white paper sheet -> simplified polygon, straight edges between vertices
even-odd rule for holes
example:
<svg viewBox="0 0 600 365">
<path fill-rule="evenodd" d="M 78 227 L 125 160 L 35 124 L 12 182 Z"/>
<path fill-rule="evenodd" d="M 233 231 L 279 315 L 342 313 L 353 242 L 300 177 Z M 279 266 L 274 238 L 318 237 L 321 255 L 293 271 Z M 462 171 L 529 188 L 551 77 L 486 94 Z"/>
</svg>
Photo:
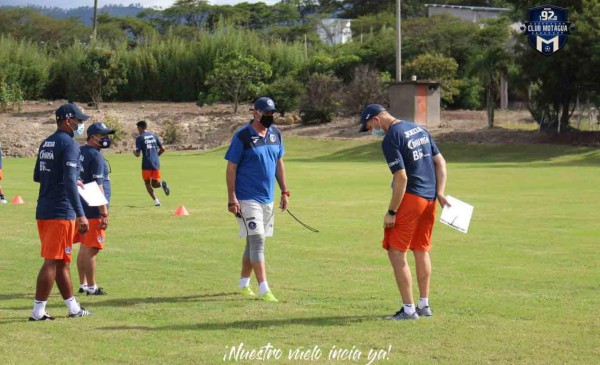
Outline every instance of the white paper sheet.
<svg viewBox="0 0 600 365">
<path fill-rule="evenodd" d="M 94 181 L 93 182 L 85 184 L 83 189 L 78 185 L 78 190 L 80 195 L 86 202 L 90 206 L 99 206 L 108 204 L 106 198 L 100 189 L 98 183 Z"/>
<path fill-rule="evenodd" d="M 440 222 L 448 225 L 464 233 L 467 233 L 472 215 L 474 207 L 468 204 L 448 195 L 446 197 L 448 201 L 451 206 L 445 206 L 442 211 L 440 218 Z"/>
</svg>

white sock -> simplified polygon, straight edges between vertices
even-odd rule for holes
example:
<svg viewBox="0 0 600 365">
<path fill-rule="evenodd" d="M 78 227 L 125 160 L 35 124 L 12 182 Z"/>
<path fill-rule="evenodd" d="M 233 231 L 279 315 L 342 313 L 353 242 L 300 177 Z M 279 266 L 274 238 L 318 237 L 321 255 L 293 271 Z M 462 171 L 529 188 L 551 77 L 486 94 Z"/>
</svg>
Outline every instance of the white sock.
<svg viewBox="0 0 600 365">
<path fill-rule="evenodd" d="M 87 284 L 80 284 L 80 289 L 87 290 L 87 286 L 88 288 Z"/>
<path fill-rule="evenodd" d="M 158 198 L 157 197 L 154 201 L 155 206 L 156 205 L 161 203 L 160 202 Z"/>
<path fill-rule="evenodd" d="M 260 290 L 260 296 L 263 296 L 265 292 L 270 291 L 270 289 L 268 285 L 267 281 L 265 281 L 259 284 Z"/>
<path fill-rule="evenodd" d="M 64 301 L 67 306 L 69 314 L 75 314 L 79 313 L 81 309 L 80 305 L 77 301 L 75 297 L 74 296 Z"/>
<path fill-rule="evenodd" d="M 239 288 L 242 289 L 249 286 L 251 277 L 246 277 L 248 278 L 241 277 L 240 280 L 239 284 Z"/>
<path fill-rule="evenodd" d="M 425 307 L 429 306 L 428 299 L 429 298 L 420 298 L 419 297 L 418 308 L 421 309 Z"/>
<path fill-rule="evenodd" d="M 34 318 L 39 319 L 43 317 L 46 313 L 45 309 L 47 302 L 48 301 L 42 301 L 34 300 L 34 305 L 32 315 Z"/>
<path fill-rule="evenodd" d="M 415 313 L 416 311 L 415 306 L 412 304 L 403 304 L 403 308 L 405 313 L 409 315 L 411 315 Z"/>
<path fill-rule="evenodd" d="M 98 288 L 97 284 L 92 285 L 94 286 L 87 286 L 87 292 L 92 293 L 94 293 L 97 289 Z"/>
</svg>

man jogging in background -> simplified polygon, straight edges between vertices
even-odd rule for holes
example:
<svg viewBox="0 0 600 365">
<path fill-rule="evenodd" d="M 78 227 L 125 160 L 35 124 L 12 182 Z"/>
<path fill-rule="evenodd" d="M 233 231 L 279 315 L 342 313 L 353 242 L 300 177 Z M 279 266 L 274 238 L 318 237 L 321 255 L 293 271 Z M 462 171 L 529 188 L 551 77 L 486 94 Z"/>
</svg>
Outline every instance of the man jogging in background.
<svg viewBox="0 0 600 365">
<path fill-rule="evenodd" d="M 0 181 L 3 180 L 2 163 L 2 146 L 0 142 Z M 0 204 L 6 204 L 7 202 L 7 200 L 5 198 L 3 190 L 1 184 L 0 186 Z"/>
<path fill-rule="evenodd" d="M 249 286 L 251 274 L 253 270 L 259 285 L 259 299 L 270 302 L 279 302 L 270 290 L 267 281 L 265 258 L 265 237 L 273 235 L 274 223 L 273 203 L 274 199 L 274 184 L 276 179 L 281 190 L 281 197 L 279 207 L 284 211 L 287 207 L 290 194 L 287 188 L 283 157 L 285 153 L 281 132 L 272 125 L 276 109 L 273 100 L 262 96 L 255 101 L 253 118 L 236 132 L 226 153 L 225 158 L 228 162 L 226 170 L 226 179 L 228 195 L 228 210 L 236 216 L 240 227 L 240 237 L 246 237 L 246 245 L 242 260 L 242 266 L 239 287 L 242 294 L 248 296 L 256 296 Z"/>
<path fill-rule="evenodd" d="M 134 153 L 137 158 L 142 154 L 142 176 L 148 193 L 154 201 L 155 206 L 159 207 L 161 204 L 154 192 L 154 188 L 162 188 L 167 196 L 171 193 L 166 181 L 160 181 L 161 177 L 160 170 L 160 163 L 159 156 L 163 154 L 165 150 L 160 140 L 156 134 L 147 131 L 147 124 L 144 120 L 136 123 L 139 135 L 136 139 L 136 145 Z"/>
<path fill-rule="evenodd" d="M 382 147 L 385 158 L 393 175 L 392 196 L 383 222 L 384 228 L 383 248 L 387 250 L 390 262 L 393 268 L 403 305 L 401 309 L 388 319 L 399 320 L 415 320 L 422 316 L 427 317 L 433 315 L 429 306 L 429 289 L 431 273 L 431 264 L 429 253 L 431 246 L 431 235 L 435 219 L 435 203 L 436 197 L 442 207 L 448 203 L 444 193 L 446 182 L 446 163 L 437 146 L 427 131 L 422 127 L 414 123 L 397 119 L 391 115 L 379 104 L 370 104 L 362 111 L 360 132 L 371 131 L 374 136 L 384 136 Z M 415 308 L 412 291 L 412 278 L 406 255 L 409 249 L 413 250 L 415 261 L 420 298 Z"/>
<path fill-rule="evenodd" d="M 88 231 L 88 222 L 84 213 L 77 188 L 79 148 L 73 137 L 82 135 L 84 128 L 84 121 L 89 118 L 75 104 L 64 104 L 56 110 L 57 130 L 40 145 L 33 178 L 40 186 L 36 212 L 36 216 L 41 246 L 41 255 L 44 259 L 44 263 L 38 274 L 34 306 L 29 321 L 53 320 L 54 318 L 44 310 L 55 280 L 67 308 L 69 317 L 81 317 L 93 314 L 80 306 L 73 293 L 69 268 L 71 260 L 73 239 L 76 229 L 83 235 Z"/>
<path fill-rule="evenodd" d="M 85 292 L 89 295 L 104 295 L 108 294 L 96 283 L 96 256 L 104 247 L 109 218 L 108 204 L 97 207 L 90 207 L 86 202 L 82 201 L 84 211 L 89 223 L 89 231 L 83 235 L 76 235 L 74 242 L 80 242 L 81 246 L 78 254 L 77 261 L 80 283 L 79 293 Z M 80 148 L 81 156 L 81 165 L 80 178 L 84 184 L 96 181 L 107 200 L 110 201 L 111 191 L 109 174 L 110 170 L 107 162 L 101 153 L 101 149 L 110 148 L 111 142 L 109 135 L 115 133 L 114 129 L 109 129 L 104 123 L 99 122 L 91 125 L 87 130 L 87 144 Z"/>
</svg>

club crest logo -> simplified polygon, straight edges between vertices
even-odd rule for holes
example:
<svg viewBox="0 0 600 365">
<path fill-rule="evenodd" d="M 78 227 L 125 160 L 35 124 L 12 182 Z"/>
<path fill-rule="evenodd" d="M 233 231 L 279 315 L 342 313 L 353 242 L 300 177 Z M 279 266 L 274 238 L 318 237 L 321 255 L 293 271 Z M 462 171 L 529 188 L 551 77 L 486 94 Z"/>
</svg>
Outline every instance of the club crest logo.
<svg viewBox="0 0 600 365">
<path fill-rule="evenodd" d="M 269 138 L 272 143 L 276 142 L 277 138 L 276 135 L 272 134 L 271 134 Z"/>
<path fill-rule="evenodd" d="M 255 222 L 251 221 L 253 222 L 249 222 L 248 224 L 248 228 L 250 228 L 252 230 L 256 230 L 257 226 Z"/>
<path fill-rule="evenodd" d="M 71 254 L 72 251 L 71 247 L 66 247 L 65 249 L 65 253 L 67 254 Z"/>
<path fill-rule="evenodd" d="M 570 33 L 570 29 L 571 23 L 567 21 L 569 10 L 552 5 L 544 5 L 538 7 L 532 8 L 528 10 L 528 19 L 521 28 L 528 37 L 530 45 L 537 51 L 545 56 L 550 56 L 556 52 L 564 46 Z"/>
</svg>

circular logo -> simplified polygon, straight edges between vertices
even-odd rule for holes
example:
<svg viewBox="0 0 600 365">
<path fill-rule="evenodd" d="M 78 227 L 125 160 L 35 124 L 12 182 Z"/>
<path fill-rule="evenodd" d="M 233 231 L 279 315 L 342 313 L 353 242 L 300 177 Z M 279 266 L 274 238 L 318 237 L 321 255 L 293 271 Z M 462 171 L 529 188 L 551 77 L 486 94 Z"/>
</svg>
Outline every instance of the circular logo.
<svg viewBox="0 0 600 365">
<path fill-rule="evenodd" d="M 269 138 L 271 142 L 275 142 L 276 140 L 276 135 L 272 134 L 271 134 Z"/>
<path fill-rule="evenodd" d="M 71 247 L 66 247 L 65 249 L 65 253 L 68 254 L 70 254 L 72 250 L 71 251 Z"/>
<path fill-rule="evenodd" d="M 256 223 L 252 221 L 253 222 L 250 222 L 249 221 L 248 226 L 251 230 L 255 230 L 257 227 Z"/>
</svg>

